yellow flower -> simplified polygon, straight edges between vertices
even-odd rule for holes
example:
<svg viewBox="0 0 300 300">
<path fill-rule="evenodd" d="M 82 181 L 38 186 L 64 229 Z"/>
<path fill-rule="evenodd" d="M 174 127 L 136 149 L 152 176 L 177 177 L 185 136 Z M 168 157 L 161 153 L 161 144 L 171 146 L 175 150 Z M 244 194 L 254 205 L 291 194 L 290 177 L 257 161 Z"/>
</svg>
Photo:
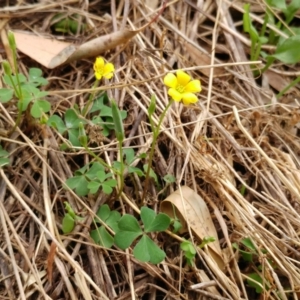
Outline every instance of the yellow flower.
<svg viewBox="0 0 300 300">
<path fill-rule="evenodd" d="M 178 102 L 182 101 L 183 103 L 187 105 L 192 103 L 196 103 L 198 100 L 197 96 L 194 94 L 199 92 L 202 90 L 200 80 L 191 80 L 191 78 L 188 74 L 181 70 L 176 71 L 176 76 L 172 73 L 168 73 L 164 78 L 164 83 L 168 88 L 169 86 L 168 94 L 173 100 Z"/>
<path fill-rule="evenodd" d="M 115 69 L 114 65 L 111 63 L 106 63 L 103 57 L 97 57 L 93 67 L 95 72 L 95 76 L 97 80 L 99 80 L 103 77 L 107 79 L 111 79 L 115 70 Z"/>
</svg>

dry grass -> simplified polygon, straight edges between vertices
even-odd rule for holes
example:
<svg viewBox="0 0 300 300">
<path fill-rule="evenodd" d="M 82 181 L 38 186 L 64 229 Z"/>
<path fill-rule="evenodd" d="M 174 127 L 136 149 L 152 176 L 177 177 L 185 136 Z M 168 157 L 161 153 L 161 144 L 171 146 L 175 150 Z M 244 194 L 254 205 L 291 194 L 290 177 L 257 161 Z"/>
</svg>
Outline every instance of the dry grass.
<svg viewBox="0 0 300 300">
<path fill-rule="evenodd" d="M 239 244 L 243 238 L 250 237 L 259 251 L 254 263 L 262 265 L 262 270 L 256 270 L 272 285 L 261 299 L 298 299 L 300 283 L 299 248 L 300 176 L 298 124 L 299 120 L 298 87 L 278 101 L 265 76 L 261 79 L 253 78 L 248 57 L 250 42 L 240 26 L 242 2 L 235 2 L 229 10 L 227 1 L 206 0 L 197 8 L 194 1 L 169 1 L 163 15 L 154 23 L 127 43 L 105 54 L 106 58 L 114 62 L 117 70 L 113 83 L 105 83 L 109 93 L 128 114 L 125 125 L 127 139 L 125 145 L 147 153 L 152 142 L 147 112 L 150 96 L 155 93 L 158 101 L 157 118 L 169 100 L 161 79 L 169 70 L 186 69 L 195 78 L 201 78 L 203 90 L 196 105 L 192 107 L 174 105 L 165 120 L 156 150 L 154 168 L 159 177 L 173 173 L 179 185 L 187 185 L 199 193 L 207 202 L 218 233 L 226 265 L 222 271 L 204 250 L 199 250 L 194 268 L 187 268 L 182 261 L 178 241 L 167 234 L 159 235 L 159 243 L 168 255 L 164 263 L 154 266 L 138 262 L 127 252 L 102 249 L 94 244 L 89 236 L 93 215 L 101 204 L 106 203 L 118 210 L 121 202 L 113 195 L 81 198 L 62 188 L 62 183 L 91 159 L 84 151 L 74 152 L 60 152 L 61 138 L 52 129 L 28 122 L 26 117 L 18 130 L 10 136 L 4 135 L 14 124 L 16 109 L 10 105 L 1 105 L 1 144 L 10 154 L 11 165 L 0 171 L 0 299 L 259 299 L 245 280 L 252 264 L 240 264 L 239 255 L 230 245 L 235 242 Z M 77 44 L 97 36 L 125 28 L 137 29 L 152 18 L 159 9 L 159 1 L 105 1 L 97 0 L 87 1 L 45 1 L 39 5 L 28 0 L 0 9 L 2 31 L 11 28 L 51 33 L 50 26 L 51 17 L 58 12 L 78 13 L 90 27 L 89 33 L 70 38 Z M 52 70 L 43 70 L 50 83 L 46 89 L 51 92 L 52 113 L 61 114 L 76 103 L 82 108 L 87 99 L 87 91 L 93 84 L 92 60 L 83 60 Z M 68 201 L 76 211 L 87 217 L 69 236 L 60 234 L 64 200 Z M 145 202 L 141 197 L 144 180 L 136 178 L 136 189 L 128 178 L 122 202 L 127 213 L 132 213 L 134 207 L 141 207 Z M 117 148 L 117 142 L 111 136 L 111 141 L 101 142 L 93 150 L 109 163 L 114 159 Z M 158 202 L 179 187 L 173 184 L 160 195 L 154 185 L 149 187 L 147 205 L 159 210 Z M 279 79 L 290 81 L 297 70 L 274 64 L 273 72 L 280 75 Z M 19 53 L 19 64 L 23 72 L 38 64 Z M 256 18 L 260 23 L 260 13 L 264 11 L 262 0 L 253 3 Z M 247 189 L 244 196 L 240 192 L 243 185 Z M 196 290 L 192 287 L 197 283 L 203 283 Z M 2 50 L 1 55 L 4 60 L 7 54 Z M 108 13 L 112 18 L 103 18 Z"/>
</svg>

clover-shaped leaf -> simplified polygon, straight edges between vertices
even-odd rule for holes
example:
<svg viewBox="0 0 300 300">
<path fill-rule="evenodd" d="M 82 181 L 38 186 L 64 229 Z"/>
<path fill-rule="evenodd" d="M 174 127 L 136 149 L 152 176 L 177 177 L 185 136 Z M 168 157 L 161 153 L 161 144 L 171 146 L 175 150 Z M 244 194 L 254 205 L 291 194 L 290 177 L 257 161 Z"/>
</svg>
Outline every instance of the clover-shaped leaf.
<svg viewBox="0 0 300 300">
<path fill-rule="evenodd" d="M 136 258 L 143 262 L 149 262 L 154 264 L 158 264 L 159 263 L 164 259 L 166 255 L 164 251 L 159 248 L 147 235 L 143 235 L 137 244 L 134 248 L 133 253 L 135 258 Z"/>
<path fill-rule="evenodd" d="M 141 208 L 141 218 L 143 222 L 145 232 L 149 232 L 162 231 L 166 230 L 169 227 L 171 220 L 169 216 L 163 213 L 156 214 L 153 210 L 145 206 Z"/>
<path fill-rule="evenodd" d="M 0 102 L 5 103 L 9 101 L 13 98 L 14 92 L 12 89 L 5 88 L 1 88 L 0 91 Z"/>
<path fill-rule="evenodd" d="M 95 222 L 99 224 L 99 219 L 111 228 L 112 228 L 114 232 L 118 232 L 118 221 L 120 220 L 121 216 L 119 212 L 115 211 L 111 211 L 108 205 L 106 204 L 100 207 L 97 213 L 97 218 L 95 218 Z M 107 248 L 111 248 L 114 242 L 114 239 L 104 226 L 101 225 L 94 230 L 92 230 L 90 235 L 91 237 L 95 242 L 96 243 L 101 245 Z"/>
</svg>

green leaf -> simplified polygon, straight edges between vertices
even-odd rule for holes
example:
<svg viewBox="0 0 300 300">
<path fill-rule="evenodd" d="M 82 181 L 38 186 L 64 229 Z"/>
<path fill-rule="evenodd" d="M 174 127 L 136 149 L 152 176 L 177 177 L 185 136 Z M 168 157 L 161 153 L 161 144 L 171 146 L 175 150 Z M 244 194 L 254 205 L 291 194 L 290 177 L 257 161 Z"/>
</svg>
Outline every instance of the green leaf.
<svg viewBox="0 0 300 300">
<path fill-rule="evenodd" d="M 278 8 L 278 9 L 282 10 L 286 9 L 286 0 L 266 0 L 267 3 L 272 7 Z"/>
<path fill-rule="evenodd" d="M 38 68 L 30 68 L 29 71 L 29 76 L 32 80 L 42 77 L 42 70 Z"/>
<path fill-rule="evenodd" d="M 39 86 L 43 86 L 48 84 L 48 81 L 44 78 L 42 76 L 42 70 L 38 68 L 30 68 L 29 71 L 29 76 L 28 81 L 31 85 L 32 84 L 37 87 Z"/>
<path fill-rule="evenodd" d="M 40 90 L 32 84 L 30 83 L 23 83 L 21 86 L 22 93 L 32 96 L 31 97 L 33 101 L 35 97 L 36 99 L 38 94 L 39 96 Z"/>
<path fill-rule="evenodd" d="M 119 212 L 117 211 L 111 211 L 111 212 L 107 220 L 106 219 L 106 223 L 116 234 L 119 230 L 119 229 L 118 225 L 119 221 L 121 218 L 121 216 Z"/>
<path fill-rule="evenodd" d="M 113 189 L 112 186 L 105 183 L 104 183 L 100 186 L 102 186 L 102 191 L 106 194 L 108 195 L 112 193 Z"/>
<path fill-rule="evenodd" d="M 156 96 L 153 94 L 151 97 L 150 103 L 148 108 L 148 112 L 150 118 L 151 117 L 155 111 L 156 107 Z"/>
<path fill-rule="evenodd" d="M 196 253 L 196 249 L 195 249 L 193 244 L 192 243 L 192 242 L 185 240 L 187 241 L 183 241 L 180 245 L 180 248 L 184 251 L 191 254 L 195 255 Z"/>
<path fill-rule="evenodd" d="M 82 21 L 78 14 L 67 15 L 67 14 L 64 15 L 60 13 L 60 14 L 55 15 L 52 19 L 52 25 L 53 29 L 57 32 L 68 33 L 76 34 L 79 33 L 83 33 L 86 29 L 87 25 L 83 22 Z"/>
<path fill-rule="evenodd" d="M 169 226 L 171 222 L 171 219 L 166 214 L 160 213 L 157 216 L 156 214 L 153 210 L 145 206 L 141 208 L 141 218 L 143 222 L 145 228 L 145 232 L 151 232 L 162 231 L 166 230 Z"/>
<path fill-rule="evenodd" d="M 135 159 L 135 154 L 134 149 L 130 148 L 127 148 L 123 149 L 123 151 L 125 158 L 125 162 L 128 164 L 126 165 L 130 165 Z"/>
<path fill-rule="evenodd" d="M 142 232 L 142 231 L 139 224 L 137 220 L 134 216 L 127 214 L 126 214 L 122 216 L 119 222 L 119 229 L 123 231 L 127 231 L 136 232 L 141 234 Z"/>
<path fill-rule="evenodd" d="M 8 77 L 11 76 L 12 72 L 11 67 L 8 61 L 7 60 L 3 60 L 2 62 L 2 66 L 4 70 L 4 74 L 8 76 Z"/>
<path fill-rule="evenodd" d="M 185 251 L 184 252 L 184 255 L 188 264 L 188 265 L 192 266 L 193 264 L 194 259 L 196 254 L 196 250 L 192 242 L 185 240 L 180 245 L 181 250 Z"/>
<path fill-rule="evenodd" d="M 100 207 L 97 212 L 96 215 L 104 222 L 108 219 L 111 213 L 111 211 L 108 205 L 106 204 L 105 204 L 101 206 Z M 97 222 L 97 218 L 95 218 L 96 223 Z"/>
<path fill-rule="evenodd" d="M 145 176 L 145 173 L 140 169 L 136 167 L 129 166 L 128 168 L 128 172 L 129 174 L 134 173 L 135 173 L 140 177 Z"/>
<path fill-rule="evenodd" d="M 178 220 L 180 219 L 174 219 L 173 222 L 173 232 L 176 233 L 182 228 L 182 225 L 180 221 Z"/>
<path fill-rule="evenodd" d="M 85 196 L 88 194 L 89 190 L 87 186 L 88 186 L 88 182 L 84 176 L 75 176 L 66 180 L 66 184 L 70 189 L 74 189 L 77 195 L 80 196 Z"/>
<path fill-rule="evenodd" d="M 70 204 L 66 201 L 64 202 L 65 208 L 66 212 L 67 210 L 67 214 L 69 214 L 74 220 L 76 216 L 76 215 L 73 209 Z"/>
<path fill-rule="evenodd" d="M 32 97 L 27 95 L 24 96 L 23 94 L 23 101 L 19 101 L 17 104 L 18 109 L 22 111 L 25 111 L 27 108 L 29 104 L 32 100 Z"/>
<path fill-rule="evenodd" d="M 250 238 L 245 238 L 241 240 L 241 244 L 242 244 L 246 247 L 254 252 L 256 252 L 256 250 L 255 246 Z"/>
<path fill-rule="evenodd" d="M 165 252 L 160 249 L 147 235 L 143 235 L 142 237 L 135 247 L 133 251 L 134 257 L 139 260 L 143 262 L 149 262 L 153 264 L 157 264 L 161 262 L 165 257 L 166 256 Z"/>
<path fill-rule="evenodd" d="M 70 214 L 67 213 L 64 217 L 62 221 L 62 229 L 64 234 L 69 233 L 74 229 L 75 225 L 75 221 Z"/>
<path fill-rule="evenodd" d="M 202 248 L 206 245 L 215 241 L 217 240 L 213 237 L 211 236 L 205 236 L 202 241 L 200 245 L 198 246 L 201 248 Z"/>
<path fill-rule="evenodd" d="M 177 180 L 176 179 L 173 175 L 169 174 L 168 174 L 163 177 L 164 181 L 168 184 L 173 183 Z"/>
<path fill-rule="evenodd" d="M 13 96 L 14 92 L 12 89 L 2 88 L 0 90 L 0 102 L 5 103 L 11 100 Z"/>
<path fill-rule="evenodd" d="M 43 113 L 45 113 L 49 112 L 51 108 L 51 104 L 48 101 L 44 100 L 38 100 L 34 102 L 31 108 L 31 115 L 35 118 L 39 118 L 41 117 Z"/>
<path fill-rule="evenodd" d="M 79 129 L 68 129 L 68 138 L 72 145 L 76 147 L 80 147 L 81 145 L 80 141 L 79 140 Z"/>
<path fill-rule="evenodd" d="M 7 151 L 2 148 L 2 146 L 0 146 L 0 167 L 4 167 L 4 166 L 9 164 L 10 162 L 8 158 L 9 154 Z"/>
<path fill-rule="evenodd" d="M 99 179 L 98 174 L 100 172 L 104 172 L 104 166 L 102 165 L 98 162 L 94 162 L 91 167 L 86 173 L 85 175 L 91 180 L 93 180 L 97 178 Z"/>
<path fill-rule="evenodd" d="M 232 243 L 232 246 L 233 248 L 238 250 L 242 257 L 244 261 L 249 262 L 253 262 L 253 253 L 248 252 L 241 249 L 239 247 L 237 243 Z"/>
<path fill-rule="evenodd" d="M 73 109 L 68 109 L 65 113 L 65 123 L 67 128 L 70 129 L 77 129 L 79 127 L 79 123 L 83 121 L 84 120 L 81 120 Z"/>
<path fill-rule="evenodd" d="M 156 212 L 153 210 L 145 206 L 144 205 L 141 209 L 141 213 L 140 214 L 142 222 L 143 222 L 145 231 L 152 226 L 152 225 L 154 221 L 156 216 Z"/>
<path fill-rule="evenodd" d="M 284 63 L 288 64 L 292 64 L 296 63 L 300 61 L 300 53 L 299 49 L 300 45 L 300 35 L 296 35 L 288 38 L 279 45 L 278 46 L 275 52 L 275 54 L 269 56 L 279 60 Z"/>
<path fill-rule="evenodd" d="M 248 274 L 248 277 L 252 279 L 253 280 L 251 280 L 247 278 L 247 282 L 249 286 L 255 288 L 257 294 L 258 292 L 259 294 L 263 292 L 263 287 L 262 289 L 263 284 L 263 280 L 260 275 L 259 275 L 256 273 L 250 273 L 252 274 Z"/>
<path fill-rule="evenodd" d="M 8 158 L 5 158 L 1 157 L 0 160 L 0 166 L 1 168 L 7 165 L 9 165 L 10 162 Z"/>
<path fill-rule="evenodd" d="M 94 181 L 92 181 L 88 183 L 87 188 L 89 189 L 89 193 L 94 194 L 96 194 L 98 191 L 101 185 L 101 183 Z"/>
<path fill-rule="evenodd" d="M 111 100 L 111 103 L 112 115 L 114 123 L 114 127 L 117 139 L 120 143 L 122 143 L 124 139 L 124 130 L 123 123 L 119 108 L 114 100 Z"/>
<path fill-rule="evenodd" d="M 107 93 L 104 93 L 100 95 L 94 102 L 92 107 L 90 111 L 90 113 L 98 111 L 101 111 L 102 109 L 105 105 L 104 103 L 108 103 L 109 99 L 108 98 Z"/>
<path fill-rule="evenodd" d="M 115 244 L 120 248 L 123 250 L 129 247 L 136 238 L 142 234 L 142 232 L 123 231 L 118 231 L 115 235 L 114 240 Z"/>
<path fill-rule="evenodd" d="M 111 248 L 114 243 L 114 239 L 106 229 L 104 226 L 100 226 L 100 227 L 96 229 L 91 231 L 90 235 L 93 240 L 94 240 L 96 244 L 98 244 L 107 248 Z"/>
<path fill-rule="evenodd" d="M 120 221 L 121 216 L 119 212 L 114 210 L 112 212 L 110 209 L 108 205 L 106 204 L 100 207 L 97 212 L 97 216 L 111 228 L 115 233 L 119 231 L 118 225 L 119 219 Z M 95 218 L 95 222 L 98 223 L 99 223 L 98 218 Z"/>
<path fill-rule="evenodd" d="M 300 6 L 300 0 L 292 0 L 289 5 L 288 5 L 286 9 L 283 10 L 284 16 L 285 14 L 286 22 L 288 25 L 293 19 L 297 11 L 299 10 Z"/>
<path fill-rule="evenodd" d="M 158 184 L 158 180 L 157 176 L 151 167 L 150 171 L 149 176 L 154 179 L 155 183 Z M 147 172 L 148 164 L 144 164 L 143 167 L 143 169 L 145 173 Z"/>
<path fill-rule="evenodd" d="M 62 119 L 57 115 L 53 115 L 50 117 L 49 118 L 47 122 L 47 125 L 52 127 L 56 129 L 60 134 L 63 134 L 67 129 L 67 128 L 64 123 Z"/>
<path fill-rule="evenodd" d="M 252 24 L 250 17 L 250 4 L 248 3 L 243 6 L 245 12 L 243 15 L 243 26 L 244 32 L 249 33 L 251 40 L 252 44 L 256 43 L 258 41 L 259 37 L 259 35 L 255 28 Z"/>
</svg>

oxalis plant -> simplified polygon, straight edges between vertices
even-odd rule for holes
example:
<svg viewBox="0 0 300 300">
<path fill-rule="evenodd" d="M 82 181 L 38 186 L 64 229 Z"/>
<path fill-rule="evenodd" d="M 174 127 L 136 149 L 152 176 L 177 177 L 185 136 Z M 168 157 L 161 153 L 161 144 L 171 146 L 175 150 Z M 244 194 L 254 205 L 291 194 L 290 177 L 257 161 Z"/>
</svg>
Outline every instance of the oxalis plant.
<svg viewBox="0 0 300 300">
<path fill-rule="evenodd" d="M 299 27 L 295 26 L 294 27 L 289 25 L 294 19 L 297 12 L 300 8 L 300 0 L 293 0 L 288 2 L 284 0 L 266 0 L 266 11 L 264 17 L 264 22 L 261 27 L 260 31 L 258 31 L 252 22 L 250 12 L 250 4 L 244 4 L 243 25 L 244 31 L 250 35 L 251 44 L 250 59 L 253 61 L 258 60 L 261 55 L 266 61 L 265 67 L 258 71 L 254 71 L 255 76 L 260 75 L 260 72 L 265 72 L 273 63 L 276 59 L 285 64 L 294 64 L 300 62 L 300 54 L 299 50 L 300 44 L 300 31 Z M 299 76 L 281 91 L 276 97 L 279 98 L 288 90 L 295 85 L 300 82 L 300 76 Z M 276 47 L 274 54 L 268 54 L 261 49 L 264 44 L 274 45 Z M 283 19 L 278 20 L 274 13 L 274 11 L 283 16 Z M 271 25 L 278 30 L 276 31 L 268 28 L 267 25 Z M 277 34 L 281 31 L 282 35 Z"/>
<path fill-rule="evenodd" d="M 261 262 L 260 254 L 251 239 L 248 237 L 241 240 L 239 245 L 233 242 L 232 247 L 238 251 L 240 255 L 240 259 L 247 267 L 248 272 L 245 276 L 247 283 L 251 288 L 254 288 L 256 293 L 261 294 L 270 289 L 272 285 L 267 277 L 268 276 L 264 277 L 265 272 L 264 270 L 264 266 Z M 272 266 L 275 270 L 276 266 L 272 260 L 268 256 L 268 252 L 264 249 L 260 249 L 260 251 L 266 258 L 271 266 Z"/>
<path fill-rule="evenodd" d="M 149 262 L 155 264 L 160 263 L 165 257 L 165 252 L 159 248 L 159 246 L 151 239 L 151 233 L 158 233 L 164 231 L 169 227 L 171 220 L 166 214 L 162 213 L 156 214 L 155 211 L 145 206 L 141 208 L 140 215 L 141 223 L 135 216 L 128 214 L 120 215 L 120 213 L 115 210 L 111 211 L 108 205 L 102 205 L 98 211 L 95 220 L 95 224 L 104 224 L 106 225 L 101 225 L 91 232 L 91 236 L 96 243 L 110 249 L 114 245 L 124 250 L 128 248 L 134 243 L 133 254 L 135 258 L 143 262 Z M 109 231 L 110 228 L 115 233 L 114 238 Z"/>
<path fill-rule="evenodd" d="M 75 172 L 73 177 L 66 180 L 66 187 L 73 189 L 80 196 L 85 196 L 96 193 L 100 190 L 107 194 L 111 194 L 116 188 L 118 198 L 122 196 L 124 185 L 124 173 L 130 174 L 135 173 L 139 176 L 145 176 L 144 192 L 146 190 L 149 178 L 153 178 L 158 187 L 158 179 L 152 168 L 154 152 L 162 123 L 168 110 L 175 101 L 182 102 L 186 105 L 199 101 L 195 93 L 201 92 L 201 85 L 199 80 L 191 80 L 191 76 L 179 69 L 176 74 L 170 73 L 164 77 L 164 82 L 168 88 L 168 94 L 171 98 L 156 123 L 154 119 L 154 113 L 156 109 L 156 97 L 152 95 L 148 111 L 153 138 L 149 154 L 144 154 L 137 158 L 146 160 L 142 170 L 131 165 L 136 159 L 133 149 L 122 148 L 125 137 L 123 122 L 126 114 L 118 108 L 117 104 L 104 93 L 97 97 L 92 92 L 82 112 L 77 109 L 68 110 L 63 118 L 56 116 L 49 117 L 48 124 L 59 131 L 62 135 L 66 135 L 73 146 L 83 147 L 92 158 L 92 161 Z M 91 238 L 98 244 L 106 248 L 117 247 L 121 249 L 133 248 L 133 256 L 142 262 L 159 263 L 166 257 L 165 253 L 154 240 L 160 232 L 164 231 L 172 224 L 175 230 L 179 227 L 178 220 L 173 220 L 165 214 L 156 212 L 150 208 L 145 206 L 140 209 L 140 216 L 135 216 L 128 214 L 121 215 L 118 211 L 110 209 L 107 204 L 100 207 L 94 220 L 95 229 L 91 231 Z M 102 129 L 103 136 L 108 136 L 113 129 L 118 145 L 118 159 L 109 165 L 98 156 L 88 147 L 88 136 L 85 131 L 85 126 L 91 122 Z M 112 78 L 114 71 L 114 65 L 106 62 L 101 56 L 95 60 L 94 68 L 96 80 L 94 85 L 94 89 L 103 77 L 107 79 Z M 80 219 L 69 205 L 65 203 L 66 213 L 63 220 L 63 231 L 68 234 Z M 186 242 L 185 240 L 182 248 L 189 263 L 194 259 L 190 254 L 193 250 L 185 248 Z M 168 175 L 164 180 L 168 183 L 175 179 Z"/>
<path fill-rule="evenodd" d="M 30 115 L 34 118 L 40 118 L 43 123 L 47 120 L 43 116 L 50 111 L 51 105 L 45 98 L 48 94 L 47 92 L 39 89 L 39 87 L 47 85 L 48 81 L 42 76 L 42 71 L 37 68 L 30 68 L 28 72 L 28 77 L 18 71 L 18 67 L 16 53 L 16 44 L 14 36 L 12 32 L 8 32 L 8 38 L 9 44 L 12 51 L 13 62 L 13 66 L 10 65 L 8 61 L 4 60 L 2 64 L 4 71 L 3 81 L 6 87 L 0 89 L 0 102 L 5 103 L 11 102 L 17 100 L 16 105 L 18 109 L 18 114 L 15 126 L 12 131 L 20 124 L 22 114 L 29 109 Z"/>
</svg>

